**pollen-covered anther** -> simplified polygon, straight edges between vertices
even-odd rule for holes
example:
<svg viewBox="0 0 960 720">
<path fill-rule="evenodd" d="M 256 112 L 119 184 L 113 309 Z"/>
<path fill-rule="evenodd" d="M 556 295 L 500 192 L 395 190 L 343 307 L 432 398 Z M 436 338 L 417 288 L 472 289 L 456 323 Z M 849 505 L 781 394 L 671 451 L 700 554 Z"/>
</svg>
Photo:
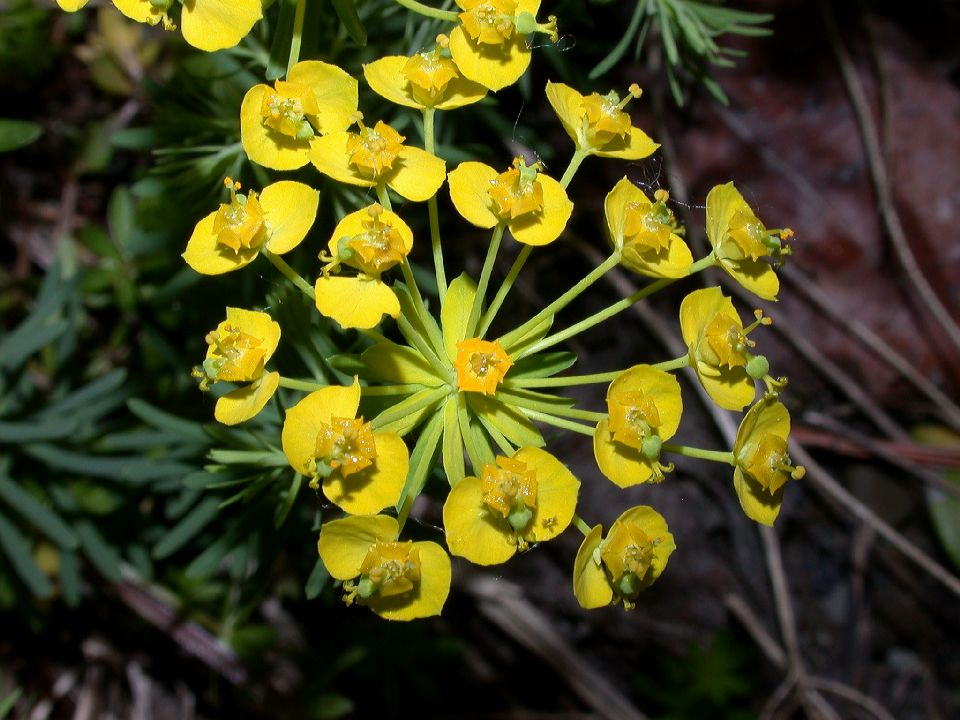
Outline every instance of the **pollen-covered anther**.
<svg viewBox="0 0 960 720">
<path fill-rule="evenodd" d="M 364 423 L 362 418 L 353 418 L 331 417 L 330 422 L 321 424 L 321 428 L 317 435 L 315 455 L 318 475 L 325 478 L 337 470 L 343 478 L 363 470 L 372 465 L 377 456 L 376 445 L 373 431 L 369 423 Z"/>
<path fill-rule="evenodd" d="M 539 162 L 528 166 L 522 158 L 515 158 L 511 169 L 499 174 L 490 184 L 488 191 L 494 205 L 493 211 L 504 221 L 511 220 L 523 215 L 543 211 L 543 189 L 537 177 L 542 167 Z"/>
<path fill-rule="evenodd" d="M 360 133 L 350 133 L 347 142 L 346 150 L 351 164 L 363 173 L 375 177 L 392 168 L 395 161 L 403 149 L 403 143 L 405 137 L 396 132 L 392 127 L 382 121 L 378 121 L 372 129 L 363 124 L 362 119 L 357 119 Z"/>
<path fill-rule="evenodd" d="M 361 575 L 355 586 L 357 595 L 364 599 L 376 595 L 382 598 L 396 596 L 410 592 L 419 584 L 421 577 L 421 564 L 419 552 L 412 542 L 378 542 L 369 549 L 360 567 Z"/>
<path fill-rule="evenodd" d="M 536 506 L 538 488 L 535 469 L 528 469 L 526 464 L 515 459 L 497 456 L 496 465 L 488 464 L 484 465 L 481 481 L 481 496 L 484 506 L 509 521 L 514 530 L 521 531 L 529 524 Z"/>
<path fill-rule="evenodd" d="M 213 229 L 218 244 L 238 254 L 244 251 L 258 249 L 264 240 L 265 232 L 264 214 L 255 191 L 251 191 L 246 195 L 238 193 L 242 186 L 228 177 L 223 182 L 230 192 L 231 197 L 230 202 L 221 204 L 214 219 Z"/>
<path fill-rule="evenodd" d="M 498 340 L 492 342 L 475 338 L 457 343 L 457 358 L 455 364 L 458 391 L 480 392 L 486 395 L 492 395 L 510 367 L 512 362 Z"/>
<path fill-rule="evenodd" d="M 311 139 L 315 133 L 306 116 L 319 114 L 319 106 L 315 96 L 308 86 L 287 81 L 277 80 L 274 88 L 266 88 L 261 104 L 261 116 L 266 126 L 284 135 L 299 140 Z"/>
<path fill-rule="evenodd" d="M 513 0 L 465 0 L 460 3 L 464 10 L 459 16 L 463 29 L 476 43 L 491 45 L 501 45 L 511 38 L 515 29 L 515 19 L 517 12 L 517 3 Z"/>
</svg>

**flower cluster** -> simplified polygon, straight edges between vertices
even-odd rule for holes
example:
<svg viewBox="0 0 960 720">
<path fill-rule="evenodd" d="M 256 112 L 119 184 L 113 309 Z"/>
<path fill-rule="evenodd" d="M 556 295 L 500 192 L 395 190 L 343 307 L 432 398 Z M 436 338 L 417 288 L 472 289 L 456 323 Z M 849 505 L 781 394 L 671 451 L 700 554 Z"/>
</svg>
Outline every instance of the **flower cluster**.
<svg viewBox="0 0 960 720">
<path fill-rule="evenodd" d="M 557 180 L 541 164 L 518 156 L 489 164 L 467 160 L 450 169 L 435 151 L 434 114 L 464 107 L 518 80 L 531 61 L 530 33 L 556 34 L 556 21 L 537 22 L 538 0 L 458 0 L 459 13 L 429 12 L 454 26 L 419 54 L 383 57 L 362 68 L 366 85 L 399 108 L 421 114 L 424 141 L 420 144 L 381 119 L 371 122 L 359 109 L 358 81 L 345 70 L 318 60 L 292 61 L 284 78 L 249 88 L 239 110 L 241 143 L 250 161 L 278 173 L 313 166 L 318 180 L 366 188 L 377 200 L 348 211 L 319 236 L 309 281 L 280 257 L 303 245 L 317 220 L 319 190 L 298 181 L 280 180 L 243 194 L 239 183 L 226 179 L 229 200 L 198 222 L 182 256 L 197 273 L 216 275 L 238 270 L 262 256 L 307 296 L 316 310 L 345 331 L 355 331 L 367 347 L 352 359 L 358 374 L 344 386 L 282 375 L 266 369 L 280 342 L 280 327 L 266 312 L 228 308 L 226 320 L 207 336 L 208 356 L 194 371 L 203 391 L 219 381 L 238 385 L 218 398 L 214 416 L 225 425 L 249 421 L 274 398 L 286 409 L 279 443 L 290 467 L 344 515 L 321 524 L 318 554 L 348 603 L 364 605 L 385 619 L 406 620 L 439 614 L 450 590 L 451 555 L 479 565 L 496 565 L 576 527 L 585 537 L 573 564 L 573 593 L 585 609 L 619 603 L 630 609 L 663 572 L 676 545 L 664 518 L 647 504 L 628 508 L 608 527 L 587 524 L 577 512 L 581 480 L 547 447 L 544 426 L 592 437 L 598 473 L 620 488 L 666 481 L 675 466 L 668 454 L 724 462 L 746 516 L 770 525 L 779 513 L 788 479 L 803 476 L 788 456 L 789 415 L 777 396 L 785 381 L 773 378 L 749 333 L 770 322 L 759 312 L 746 328 L 732 301 L 717 286 L 691 292 L 681 303 L 679 325 L 688 351 L 680 358 L 591 375 L 564 374 L 576 357 L 546 351 L 676 281 L 716 265 L 760 298 L 774 300 L 779 286 L 773 267 L 787 254 L 788 230 L 767 230 L 731 183 L 714 188 L 705 199 L 710 253 L 694 260 L 665 189 L 648 194 L 625 176 L 608 192 L 604 205 L 609 256 L 563 294 L 508 331 L 493 335 L 493 325 L 530 253 L 561 238 L 575 208 L 566 191 L 582 163 L 590 156 L 640 161 L 659 147 L 634 124 L 626 105 L 641 96 L 640 88 L 583 95 L 564 84 L 549 82 L 544 93 L 574 145 L 567 169 Z M 675 371 L 689 366 L 718 407 L 745 412 L 733 449 L 720 452 L 671 443 L 681 429 L 683 402 Z M 448 283 L 438 220 L 442 209 L 491 234 L 483 267 L 476 280 L 463 273 Z M 634 294 L 566 329 L 553 331 L 554 317 L 606 273 L 619 266 L 651 280 Z M 442 499 L 443 543 L 406 539 L 406 522 L 434 467 L 441 467 L 448 484 Z M 410 263 L 418 203 L 425 203 L 438 296 L 430 312 Z M 498 252 L 511 238 L 519 244 L 513 266 L 494 293 L 490 283 Z M 565 386 L 606 385 L 594 411 L 557 392 Z M 757 381 L 766 389 L 757 401 Z"/>
</svg>

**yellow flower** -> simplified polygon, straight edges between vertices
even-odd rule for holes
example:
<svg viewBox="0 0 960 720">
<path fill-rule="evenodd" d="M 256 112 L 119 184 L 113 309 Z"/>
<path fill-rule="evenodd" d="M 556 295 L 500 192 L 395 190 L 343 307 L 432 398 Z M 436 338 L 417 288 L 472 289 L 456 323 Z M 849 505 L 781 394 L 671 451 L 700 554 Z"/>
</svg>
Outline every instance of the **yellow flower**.
<svg viewBox="0 0 960 720">
<path fill-rule="evenodd" d="M 554 538 L 566 529 L 574 515 L 580 482 L 559 460 L 539 448 L 523 447 L 510 458 L 498 456 L 495 464 L 484 465 L 481 479 L 468 475 L 451 488 L 443 509 L 443 520 L 450 552 L 477 564 L 488 565 L 505 562 L 517 552 L 526 550 L 529 545 Z"/>
<path fill-rule="evenodd" d="M 66 12 L 76 12 L 87 4 L 88 0 L 56 0 L 59 7 Z"/>
<path fill-rule="evenodd" d="M 793 234 L 789 229 L 777 230 L 768 230 L 757 217 L 732 183 L 715 186 L 708 194 L 706 202 L 706 233 L 720 266 L 749 291 L 766 300 L 776 300 L 780 282 L 766 257 L 778 262 L 790 250 L 780 242 Z"/>
<path fill-rule="evenodd" d="M 359 126 L 359 133 L 340 131 L 314 139 L 309 158 L 319 171 L 339 182 L 366 187 L 387 186 L 408 200 L 422 202 L 433 196 L 444 182 L 446 162 L 422 149 L 402 144 L 405 139 L 389 125 L 379 120 L 373 128 L 363 125 L 361 114 L 355 113 L 354 120 Z"/>
<path fill-rule="evenodd" d="M 546 245 L 559 237 L 572 213 L 573 205 L 562 186 L 555 180 L 540 172 L 540 163 L 528 167 L 522 158 L 516 158 L 509 170 L 499 174 L 491 167 L 479 162 L 464 162 L 448 174 L 451 198 L 458 212 L 471 224 L 485 228 L 505 225 L 518 242 L 535 246 Z"/>
<path fill-rule="evenodd" d="M 381 274 L 401 262 L 412 249 L 413 239 L 412 231 L 400 217 L 376 203 L 343 218 L 335 229 L 328 243 L 330 256 L 321 255 L 328 263 L 315 285 L 316 306 L 321 313 L 336 320 L 342 327 L 369 329 L 378 324 L 385 313 L 397 318 L 400 311 L 399 301 L 393 290 L 381 280 Z M 342 264 L 355 268 L 360 273 L 354 277 L 331 276 L 330 272 Z"/>
<path fill-rule="evenodd" d="M 498 340 L 488 341 L 477 338 L 456 342 L 456 359 L 454 364 L 457 375 L 457 389 L 463 392 L 479 392 L 485 395 L 493 395 L 513 363 Z"/>
<path fill-rule="evenodd" d="M 656 190 L 654 202 L 624 176 L 605 198 L 605 215 L 609 239 L 613 247 L 621 252 L 621 264 L 640 274 L 661 278 L 677 278 L 686 276 L 693 261 L 690 251 L 680 236 L 683 231 L 678 227 L 673 212 L 665 205 L 669 195 L 663 190 Z"/>
<path fill-rule="evenodd" d="M 330 576 L 344 583 L 344 600 L 348 605 L 354 602 L 366 606 L 384 619 L 405 621 L 439 615 L 449 593 L 451 578 L 451 564 L 448 554 L 435 542 L 403 542 L 398 540 L 399 528 L 397 519 L 387 516 L 376 515 L 364 517 L 351 517 L 325 522 L 321 528 L 317 550 Z"/>
<path fill-rule="evenodd" d="M 630 100 L 640 97 L 641 89 L 635 84 L 630 86 L 629 93 L 623 100 L 612 90 L 603 96 L 596 92 L 586 97 L 565 84 L 548 82 L 546 88 L 547 98 L 576 147 L 578 151 L 592 155 L 630 160 L 642 159 L 652 154 L 659 146 L 639 128 L 632 126 L 631 118 L 623 109 Z"/>
<path fill-rule="evenodd" d="M 369 516 L 397 503 L 408 472 L 409 455 L 403 440 L 394 433 L 375 431 L 357 415 L 361 391 L 356 379 L 351 387 L 331 386 L 311 393 L 287 411 L 281 437 L 283 450 L 291 466 L 299 473 L 312 478 L 312 486 L 320 483 L 325 496 L 348 513 Z"/>
<path fill-rule="evenodd" d="M 363 66 L 364 75 L 371 88 L 381 96 L 398 105 L 420 109 L 431 108 L 449 110 L 477 102 L 486 96 L 487 90 L 484 86 L 462 77 L 454 62 L 442 53 L 448 42 L 447 37 L 440 35 L 435 49 L 411 56 L 388 56 Z"/>
<path fill-rule="evenodd" d="M 620 488 L 650 481 L 661 482 L 665 473 L 672 470 L 672 466 L 663 466 L 659 461 L 661 443 L 675 435 L 680 420 L 682 405 L 679 383 L 671 374 L 648 365 L 637 365 L 623 372 L 611 383 L 607 393 L 608 416 L 599 422 L 594 434 L 594 454 L 601 472 Z"/>
<path fill-rule="evenodd" d="M 240 183 L 226 177 L 225 183 L 231 194 L 230 202 L 221 204 L 218 210 L 209 214 L 197 223 L 182 257 L 197 272 L 209 275 L 222 274 L 245 266 L 254 260 L 262 247 L 278 255 L 294 249 L 304 238 L 315 220 L 319 201 L 319 193 L 305 184 L 291 181 L 280 181 L 267 186 L 259 196 L 254 190 L 242 195 L 236 191 L 241 189 Z"/>
<path fill-rule="evenodd" d="M 592 609 L 622 602 L 626 610 L 634 607 L 637 595 L 657 579 L 666 567 L 669 557 L 676 547 L 674 540 L 663 517 L 649 506 L 636 506 L 625 511 L 612 525 L 606 538 L 602 539 L 602 525 L 596 525 L 582 543 L 576 557 L 573 576 L 574 593 L 583 608 Z"/>
<path fill-rule="evenodd" d="M 463 11 L 460 15 L 461 24 L 451 31 L 449 45 L 451 54 L 461 73 L 467 78 L 495 91 L 514 83 L 523 75 L 530 63 L 531 51 L 527 36 L 535 31 L 549 34 L 553 42 L 557 41 L 556 18 L 550 17 L 547 24 L 537 24 L 535 17 L 540 5 L 540 0 L 455 0 Z"/>
<path fill-rule="evenodd" d="M 690 362 L 708 395 L 721 408 L 738 411 L 753 401 L 756 393 L 754 380 L 766 377 L 769 367 L 766 358 L 761 355 L 754 355 L 748 350 L 756 344 L 746 336 L 758 325 L 770 323 L 757 311 L 757 321 L 745 328 L 730 298 L 723 295 L 718 286 L 690 292 L 681 303 L 680 320 L 683 339 L 688 348 Z"/>
<path fill-rule="evenodd" d="M 184 39 L 193 47 L 210 52 L 236 46 L 250 31 L 253 26 L 262 16 L 262 0 L 193 0 L 183 3 L 180 21 Z M 138 22 L 154 25 L 162 22 L 166 30 L 175 28 L 167 13 L 174 0 L 113 0 L 114 5 L 126 16 Z M 86 2 L 78 4 L 75 0 L 68 0 L 60 5 L 65 9 L 76 9 Z"/>
<path fill-rule="evenodd" d="M 780 510 L 787 479 L 801 479 L 805 473 L 803 466 L 793 466 L 788 455 L 787 442 L 790 429 L 790 419 L 786 407 L 771 396 L 766 396 L 746 413 L 738 430 L 733 450 L 735 461 L 734 480 L 735 490 L 746 516 L 764 525 L 772 526 Z"/>
<path fill-rule="evenodd" d="M 219 381 L 250 384 L 227 393 L 217 400 L 214 417 L 223 424 L 233 425 L 246 421 L 260 412 L 276 391 L 279 384 L 279 372 L 265 372 L 265 365 L 277 349 L 281 333 L 279 324 L 272 320 L 266 313 L 227 307 L 225 320 L 205 337 L 208 347 L 203 365 L 193 369 L 193 375 L 200 380 L 200 388 L 205 391 L 213 384 Z"/>
<path fill-rule="evenodd" d="M 310 159 L 311 143 L 316 141 L 316 136 L 345 131 L 352 124 L 358 101 L 357 81 L 339 67 L 318 61 L 301 61 L 291 68 L 285 80 L 277 80 L 273 88 L 264 84 L 257 84 L 246 93 L 241 106 L 241 138 L 244 150 L 252 161 L 275 170 L 293 170 L 306 165 Z"/>
</svg>

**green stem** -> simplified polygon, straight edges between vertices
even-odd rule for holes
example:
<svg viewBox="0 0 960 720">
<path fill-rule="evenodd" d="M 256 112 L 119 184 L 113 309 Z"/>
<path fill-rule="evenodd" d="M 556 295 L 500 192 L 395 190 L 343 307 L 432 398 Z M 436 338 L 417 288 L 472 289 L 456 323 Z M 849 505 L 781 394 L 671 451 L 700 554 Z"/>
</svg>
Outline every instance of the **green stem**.
<svg viewBox="0 0 960 720">
<path fill-rule="evenodd" d="M 328 387 L 328 383 L 322 383 L 314 381 L 298 380 L 281 376 L 279 382 L 279 386 L 290 389 L 310 392 Z"/>
<path fill-rule="evenodd" d="M 379 182 L 375 187 L 375 191 L 380 205 L 386 209 L 392 211 L 392 205 L 386 184 L 383 182 Z"/>
<path fill-rule="evenodd" d="M 374 330 L 366 329 L 358 329 L 358 332 L 365 336 L 375 344 L 382 343 L 392 342 L 382 334 Z"/>
<path fill-rule="evenodd" d="M 475 333 L 479 319 L 483 301 L 505 228 L 504 224 L 498 224 L 494 229 L 484 263 L 466 327 L 466 332 L 465 336 L 467 339 L 476 337 Z"/>
<path fill-rule="evenodd" d="M 287 76 L 293 67 L 298 62 L 301 48 L 303 25 L 304 25 L 305 9 L 306 0 L 297 0 L 295 11 L 293 31 L 292 33 L 290 50 L 287 68 Z"/>
<path fill-rule="evenodd" d="M 424 385 L 418 384 L 396 384 L 398 385 L 366 386 L 361 388 L 362 396 L 367 397 L 387 396 L 411 394 L 427 389 Z"/>
<path fill-rule="evenodd" d="M 565 307 L 595 282 L 619 263 L 620 255 L 615 252 L 597 267 L 566 292 L 542 310 L 532 318 L 501 338 L 501 342 L 507 351 L 518 342 L 529 332 L 546 318 L 558 312 Z"/>
<path fill-rule="evenodd" d="M 589 154 L 577 149 L 571 158 L 565 171 L 559 182 L 565 190 L 569 185 L 582 162 Z"/>
<path fill-rule="evenodd" d="M 623 370 L 583 375 L 574 375 L 558 377 L 534 378 L 525 378 L 507 379 L 504 384 L 505 387 L 529 388 L 546 387 L 559 387 L 606 383 L 612 382 Z"/>
<path fill-rule="evenodd" d="M 581 423 L 557 417 L 551 414 L 525 408 L 522 408 L 523 413 L 530 419 L 565 429 L 571 430 L 590 437 L 594 435 L 595 428 Z"/>
<path fill-rule="evenodd" d="M 442 367 L 446 367 L 442 362 L 447 357 L 443 338 L 438 327 L 429 314 L 407 258 L 404 258 L 401 267 L 405 282 L 410 290 L 413 301 L 414 310 L 417 315 L 421 325 L 427 333 L 427 340 L 430 344 L 437 358 L 441 360 Z"/>
<path fill-rule="evenodd" d="M 274 267 L 306 295 L 311 299 L 315 301 L 315 295 L 314 288 L 302 277 L 295 271 L 279 256 L 265 248 L 261 248 L 260 253 L 268 259 Z"/>
<path fill-rule="evenodd" d="M 459 22 L 459 14 L 452 11 L 446 11 L 430 7 L 421 3 L 416 0 L 395 0 L 398 4 L 412 11 L 425 16 L 450 22 L 455 23 Z"/>
<path fill-rule="evenodd" d="M 442 307 L 445 297 L 447 286 L 440 235 L 437 202 L 436 195 L 428 199 L 428 211 L 432 250 L 439 298 Z M 435 108 L 423 108 L 425 151 L 436 156 L 435 139 Z"/>
<path fill-rule="evenodd" d="M 522 395 L 512 393 L 502 388 L 497 394 L 498 398 L 510 405 L 519 408 L 544 412 L 558 416 L 594 422 L 598 422 L 606 417 L 606 414 L 562 406 L 529 398 Z"/>
<path fill-rule="evenodd" d="M 564 330 L 543 338 L 525 349 L 519 357 L 525 357 L 548 348 L 580 333 L 604 321 L 610 317 L 630 307 L 635 303 L 674 282 L 674 279 L 661 279 L 652 283 L 601 311 L 569 327 Z"/>
<path fill-rule="evenodd" d="M 690 362 L 689 355 L 684 355 L 674 359 L 653 364 L 652 367 L 668 372 L 671 371 L 689 366 Z"/>
<path fill-rule="evenodd" d="M 449 361 L 443 362 L 430 344 L 405 317 L 402 313 L 397 319 L 398 326 L 404 336 L 424 357 L 438 374 L 441 378 L 449 376 Z M 446 360 L 446 355 L 444 352 L 443 356 Z"/>
<path fill-rule="evenodd" d="M 395 421 L 402 419 L 434 404 L 447 395 L 449 390 L 446 386 L 432 389 L 426 389 L 409 398 L 401 404 L 391 406 L 375 417 L 370 424 L 373 429 L 377 430 Z"/>
<path fill-rule="evenodd" d="M 592 531 L 592 529 L 579 515 L 575 514 L 572 521 L 575 527 L 582 533 L 585 538 L 589 536 Z"/>
<path fill-rule="evenodd" d="M 713 266 L 717 264 L 717 259 L 714 253 L 711 253 L 693 263 L 688 270 L 687 276 L 691 276 L 696 273 Z"/>
<path fill-rule="evenodd" d="M 493 300 L 484 314 L 477 332 L 477 337 L 483 337 L 492 323 L 503 302 L 532 251 L 534 246 L 523 245 L 504 281 L 498 290 Z"/>
<path fill-rule="evenodd" d="M 736 465 L 733 453 L 729 451 L 719 451 L 696 448 L 687 446 L 664 443 L 661 449 L 662 451 L 689 457 L 725 463 L 731 465 Z"/>
</svg>

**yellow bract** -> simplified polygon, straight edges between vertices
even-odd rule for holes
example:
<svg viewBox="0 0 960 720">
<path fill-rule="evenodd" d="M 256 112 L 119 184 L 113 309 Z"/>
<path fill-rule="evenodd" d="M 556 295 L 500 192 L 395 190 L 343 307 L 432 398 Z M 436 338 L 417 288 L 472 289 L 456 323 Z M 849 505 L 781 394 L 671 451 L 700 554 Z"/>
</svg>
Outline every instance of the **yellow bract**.
<svg viewBox="0 0 960 720">
<path fill-rule="evenodd" d="M 786 406 L 768 395 L 752 407 L 745 415 L 738 430 L 733 450 L 736 466 L 734 472 L 734 483 L 736 492 L 745 514 L 751 519 L 771 527 L 779 513 L 787 480 L 791 478 L 799 479 L 804 473 L 803 468 L 793 466 L 787 453 L 787 442 L 790 429 L 790 419 Z"/>
<path fill-rule="evenodd" d="M 746 353 L 748 346 L 742 322 L 730 298 L 724 296 L 718 286 L 690 292 L 682 301 L 680 311 L 680 322 L 683 339 L 688 348 L 690 363 L 707 393 L 719 407 L 730 410 L 740 410 L 753 401 L 756 393 L 754 380 L 748 375 L 745 367 L 748 360 Z"/>
<path fill-rule="evenodd" d="M 505 225 L 518 242 L 535 246 L 546 245 L 559 237 L 572 213 L 573 205 L 562 186 L 555 180 L 541 173 L 536 165 L 527 167 L 521 158 L 516 158 L 512 168 L 503 173 L 498 173 L 491 167 L 479 162 L 464 162 L 448 174 L 451 198 L 457 210 L 468 222 L 479 227 L 492 228 L 500 224 Z"/>
<path fill-rule="evenodd" d="M 404 138 L 388 125 L 380 120 L 372 129 L 361 124 L 359 133 L 343 131 L 330 134 L 313 140 L 309 156 L 310 160 L 319 171 L 340 182 L 366 187 L 388 187 L 409 200 L 420 202 L 427 200 L 435 194 L 445 180 L 445 161 L 419 148 L 402 144 Z"/>
<path fill-rule="evenodd" d="M 379 323 L 385 313 L 397 318 L 400 311 L 399 301 L 392 289 L 381 280 L 380 275 L 402 261 L 413 247 L 413 235 L 409 227 L 399 216 L 375 203 L 366 208 L 347 215 L 338 224 L 328 242 L 330 261 L 315 286 L 316 306 L 321 313 L 336 320 L 342 327 L 368 329 Z M 360 271 L 356 277 L 334 277 L 329 273 L 340 265 L 347 265 Z"/>
<path fill-rule="evenodd" d="M 563 532 L 572 520 L 575 511 L 580 482 L 562 463 L 546 451 L 532 447 L 523 447 L 510 458 L 498 457 L 496 465 L 484 465 L 481 479 L 468 475 L 453 486 L 444 505 L 443 515 L 447 541 L 451 554 L 463 557 L 476 564 L 489 565 L 504 562 L 533 543 L 549 540 Z"/>
<path fill-rule="evenodd" d="M 715 186 L 708 194 L 706 202 L 706 234 L 720 265 L 746 289 L 766 300 L 775 300 L 779 287 L 779 281 L 771 265 L 764 258 L 773 254 L 765 241 L 771 234 L 760 221 L 731 182 L 723 185 Z"/>
<path fill-rule="evenodd" d="M 438 50 L 420 53 L 411 57 L 399 56 L 388 56 L 363 66 L 364 76 L 372 89 L 386 99 L 396 104 L 417 109 L 431 108 L 449 110 L 477 102 L 486 96 L 487 89 L 480 84 L 462 77 L 453 61 L 441 55 Z"/>
<path fill-rule="evenodd" d="M 679 425 L 682 409 L 679 383 L 671 374 L 648 365 L 637 365 L 621 373 L 611 384 L 607 393 L 608 417 L 599 422 L 594 433 L 594 452 L 600 471 L 620 488 L 650 481 L 661 482 L 665 468 L 658 461 L 660 444 L 674 435 Z"/>
<path fill-rule="evenodd" d="M 634 85 L 624 101 L 613 91 L 604 96 L 594 93 L 586 97 L 565 84 L 548 82 L 546 88 L 547 98 L 576 147 L 578 151 L 592 155 L 630 160 L 642 159 L 652 154 L 659 146 L 641 130 L 633 126 L 629 115 L 622 109 L 630 99 L 640 96 L 640 89 Z"/>
<path fill-rule="evenodd" d="M 215 418 L 223 424 L 234 425 L 247 420 L 259 413 L 276 391 L 279 383 L 279 372 L 265 372 L 265 366 L 278 347 L 281 327 L 265 313 L 227 307 L 226 320 L 205 336 L 208 348 L 202 367 L 194 368 L 193 375 L 199 379 L 202 391 L 218 381 L 250 384 L 228 393 L 218 399 L 215 409 Z"/>
<path fill-rule="evenodd" d="M 637 506 L 625 511 L 611 526 L 606 538 L 602 539 L 602 526 L 596 525 L 581 544 L 574 563 L 573 584 L 575 596 L 582 607 L 592 609 L 622 602 L 627 610 L 634 606 L 637 595 L 652 584 L 665 569 L 669 557 L 676 547 L 663 516 L 648 506 Z"/>
<path fill-rule="evenodd" d="M 456 343 L 457 354 L 454 365 L 457 373 L 457 389 L 463 392 L 478 392 L 488 395 L 493 395 L 511 366 L 512 362 L 498 340 L 488 341 L 475 338 Z"/>
<path fill-rule="evenodd" d="M 241 139 L 245 152 L 252 161 L 275 170 L 294 170 L 310 162 L 311 143 L 319 140 L 316 136 L 345 131 L 352 123 L 357 109 L 358 93 L 357 81 L 339 67 L 318 61 L 302 61 L 292 67 L 285 80 L 277 80 L 273 88 L 263 84 L 255 85 L 245 94 L 241 107 Z"/>
<path fill-rule="evenodd" d="M 213 51 L 236 46 L 249 32 L 253 26 L 262 16 L 262 0 L 194 0 L 183 3 L 180 21 L 184 39 L 192 46 L 205 51 Z M 154 25 L 162 22 L 166 29 L 173 29 L 174 25 L 167 15 L 168 4 L 146 0 L 113 0 L 115 6 L 126 16 L 136 21 Z M 57 1 L 64 10 L 76 10 L 86 3 L 75 0 Z"/>
<path fill-rule="evenodd" d="M 693 261 L 689 248 L 682 239 L 673 214 L 665 204 L 668 195 L 663 191 L 657 191 L 656 199 L 652 201 L 624 176 L 605 198 L 605 218 L 611 246 L 621 252 L 621 264 L 643 275 L 662 278 L 678 278 L 686 276 Z"/>
<path fill-rule="evenodd" d="M 398 542 L 399 525 L 395 518 L 376 515 L 365 517 L 351 517 L 325 522 L 321 529 L 318 544 L 319 555 L 331 576 L 344 583 L 344 601 L 348 604 L 355 602 L 366 606 L 384 619 L 405 621 L 439 615 L 449 593 L 451 574 L 449 555 L 434 542 Z"/>
<path fill-rule="evenodd" d="M 535 18 L 541 0 L 457 0 L 457 4 L 464 11 L 460 14 L 461 24 L 451 31 L 449 46 L 452 57 L 463 76 L 491 90 L 496 91 L 514 83 L 523 75 L 529 65 L 531 52 L 526 35 L 517 28 L 517 21 L 522 15 L 535 26 Z M 555 19 L 549 29 L 555 33 Z"/>
<path fill-rule="evenodd" d="M 321 483 L 324 496 L 350 514 L 371 515 L 397 503 L 407 475 L 409 456 L 405 443 L 395 433 L 374 431 L 357 416 L 360 396 L 359 382 L 350 387 L 332 386 L 311 393 L 287 411 L 281 438 L 283 450 L 291 466 L 299 473 L 312 478 L 312 484 Z"/>
<path fill-rule="evenodd" d="M 253 261 L 263 247 L 278 255 L 290 251 L 299 245 L 315 222 L 319 201 L 319 192 L 304 184 L 292 181 L 280 181 L 267 186 L 259 196 L 252 190 L 245 195 L 237 193 L 241 186 L 227 178 L 226 183 L 231 192 L 231 201 L 220 205 L 218 210 L 205 216 L 195 227 L 182 258 L 197 272 L 210 275 L 220 274 L 241 268 Z"/>
</svg>

